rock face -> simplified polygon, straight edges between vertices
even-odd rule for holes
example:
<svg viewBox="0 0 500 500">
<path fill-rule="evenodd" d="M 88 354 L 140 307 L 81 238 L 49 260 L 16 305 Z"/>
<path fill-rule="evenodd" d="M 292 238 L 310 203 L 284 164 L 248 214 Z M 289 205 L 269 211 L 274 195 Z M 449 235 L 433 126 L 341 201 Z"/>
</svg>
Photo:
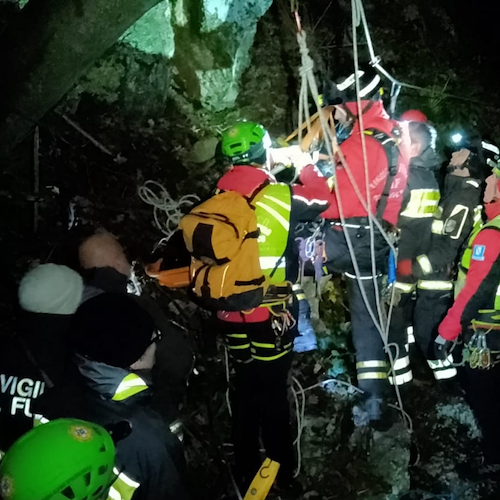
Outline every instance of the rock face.
<svg viewBox="0 0 500 500">
<path fill-rule="evenodd" d="M 172 23 L 175 36 L 175 52 L 173 58 L 175 81 L 185 93 L 189 100 L 199 101 L 202 106 L 212 111 L 219 111 L 233 106 L 238 95 L 240 78 L 250 62 L 249 54 L 253 43 L 259 18 L 263 16 L 271 5 L 272 0 L 174 0 L 172 15 Z"/>
<path fill-rule="evenodd" d="M 119 43 L 138 52 L 137 56 L 143 59 L 145 54 L 162 57 L 152 58 L 154 69 L 153 74 L 165 74 L 165 71 L 159 71 L 157 67 L 169 66 L 173 79 L 172 83 L 166 75 L 164 81 L 169 85 L 174 82 L 175 91 L 194 105 L 200 105 L 211 113 L 233 107 L 238 96 L 240 81 L 244 71 L 250 64 L 250 52 L 257 28 L 257 23 L 270 7 L 272 0 L 164 0 L 146 14 L 125 33 Z M 156 89 L 159 85 L 152 77 L 152 83 Z M 127 86 L 130 90 L 130 74 L 127 79 Z M 131 64 L 127 73 L 134 70 Z"/>
</svg>

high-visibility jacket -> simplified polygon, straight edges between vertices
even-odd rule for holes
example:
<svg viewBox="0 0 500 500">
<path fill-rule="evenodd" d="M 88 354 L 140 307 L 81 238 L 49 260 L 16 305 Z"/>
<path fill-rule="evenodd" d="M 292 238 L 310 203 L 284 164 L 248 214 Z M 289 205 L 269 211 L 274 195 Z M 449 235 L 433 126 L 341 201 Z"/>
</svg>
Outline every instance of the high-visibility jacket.
<svg viewBox="0 0 500 500">
<path fill-rule="evenodd" d="M 475 320 L 482 314 L 500 311 L 500 217 L 499 215 L 482 227 L 482 229 L 472 236 L 462 258 L 457 286 L 459 291 L 454 304 L 439 327 L 439 335 L 448 340 L 453 340 Z"/>
<path fill-rule="evenodd" d="M 431 242 L 432 224 L 439 204 L 440 196 L 439 186 L 434 171 L 435 166 L 438 161 L 433 150 L 429 147 L 423 154 L 411 160 L 409 170 L 408 183 L 403 198 L 402 211 L 399 216 L 398 225 L 400 232 L 398 251 L 398 260 L 414 259 L 419 255 L 428 251 Z"/>
<path fill-rule="evenodd" d="M 290 228 L 291 204 L 291 191 L 289 186 L 284 184 L 270 184 L 263 189 L 256 199 L 255 203 L 255 211 L 257 219 L 257 224 L 260 230 L 258 242 L 260 266 L 264 275 L 269 276 L 272 283 L 279 283 L 285 281 L 286 277 L 286 264 L 285 253 L 288 244 Z"/>
<path fill-rule="evenodd" d="M 454 267 L 458 260 L 461 249 L 477 223 L 481 221 L 482 208 L 480 203 L 481 195 L 481 182 L 469 177 L 461 177 L 450 174 L 445 178 L 445 185 L 439 207 L 432 224 L 432 237 L 430 247 L 428 251 L 419 255 L 416 260 L 413 271 L 416 277 L 432 280 L 432 275 Z"/>
</svg>

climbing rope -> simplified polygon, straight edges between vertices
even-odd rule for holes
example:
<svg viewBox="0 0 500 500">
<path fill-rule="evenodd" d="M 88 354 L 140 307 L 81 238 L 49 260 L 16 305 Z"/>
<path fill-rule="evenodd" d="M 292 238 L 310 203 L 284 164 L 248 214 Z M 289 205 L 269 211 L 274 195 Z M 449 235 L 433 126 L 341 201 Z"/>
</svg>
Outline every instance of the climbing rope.
<svg viewBox="0 0 500 500">
<path fill-rule="evenodd" d="M 138 194 L 142 201 L 147 204 L 153 206 L 153 214 L 155 226 L 166 236 L 160 240 L 159 244 L 169 239 L 176 230 L 181 218 L 184 215 L 183 208 L 187 208 L 200 201 L 200 198 L 194 194 L 188 194 L 183 196 L 178 200 L 174 200 L 166 188 L 161 183 L 151 180 L 147 180 L 138 190 Z"/>
<path fill-rule="evenodd" d="M 367 196 L 365 200 L 338 145 L 335 133 L 328 125 L 326 119 L 320 111 L 319 94 L 313 71 L 315 63 L 310 56 L 307 44 L 305 31 L 299 29 L 297 37 L 302 63 L 300 68 L 301 86 L 299 97 L 299 122 L 305 115 L 307 129 L 310 130 L 310 120 L 307 97 L 310 92 L 316 105 L 327 152 L 331 162 L 335 166 L 334 154 L 338 157 L 343 166 L 358 199 L 366 211 L 370 225 L 370 248 L 372 267 L 372 278 L 376 292 L 376 315 L 370 304 L 364 287 L 360 286 L 361 295 L 370 317 L 380 334 L 390 361 L 392 373 L 395 374 L 393 357 L 387 342 L 389 327 L 389 323 L 394 301 L 394 287 L 392 290 L 388 318 L 384 315 L 378 291 L 378 276 L 376 270 L 374 243 L 374 226 L 380 231 L 394 255 L 397 256 L 397 251 L 390 235 L 385 232 L 380 223 L 374 216 L 368 203 L 369 198 L 368 166 L 364 138 L 361 107 L 359 92 L 357 37 L 356 27 L 365 19 L 363 7 L 359 7 L 360 0 L 352 0 L 352 21 L 356 88 L 358 112 L 360 120 L 365 176 L 365 189 Z M 345 232 L 346 241 L 357 281 L 361 283 L 361 275 L 349 232 Z M 334 189 L 338 205 L 341 222 L 344 226 L 345 222 L 344 213 L 338 185 L 334 182 Z M 399 388 L 395 384 L 395 390 L 402 415 L 411 430 L 412 425 L 403 409 Z M 301 139 L 301 129 L 299 129 L 299 142 Z"/>
</svg>

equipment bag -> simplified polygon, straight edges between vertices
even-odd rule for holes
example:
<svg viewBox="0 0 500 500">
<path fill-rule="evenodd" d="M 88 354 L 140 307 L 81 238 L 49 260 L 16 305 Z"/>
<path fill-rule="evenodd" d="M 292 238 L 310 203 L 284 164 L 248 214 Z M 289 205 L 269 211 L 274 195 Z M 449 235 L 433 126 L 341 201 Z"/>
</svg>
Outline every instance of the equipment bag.
<svg viewBox="0 0 500 500">
<path fill-rule="evenodd" d="M 240 194 L 232 191 L 228 191 L 216 195 L 204 202 L 182 218 L 179 227 L 182 231 L 186 246 L 192 257 L 190 269 L 190 288 L 199 299 L 201 305 L 210 309 L 232 311 L 241 311 L 259 306 L 263 301 L 269 286 L 269 280 L 262 272 L 259 261 L 259 256 L 257 219 L 251 201 Z"/>
</svg>

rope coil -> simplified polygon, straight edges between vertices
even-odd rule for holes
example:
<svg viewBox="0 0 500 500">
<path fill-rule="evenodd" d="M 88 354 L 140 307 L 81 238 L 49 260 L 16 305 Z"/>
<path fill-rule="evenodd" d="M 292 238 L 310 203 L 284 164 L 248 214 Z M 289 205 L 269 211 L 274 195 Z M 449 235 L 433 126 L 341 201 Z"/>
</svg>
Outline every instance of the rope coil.
<svg viewBox="0 0 500 500">
<path fill-rule="evenodd" d="M 188 194 L 183 196 L 178 200 L 174 200 L 166 188 L 159 182 L 152 180 L 147 180 L 138 190 L 138 195 L 143 202 L 149 205 L 153 206 L 153 214 L 155 225 L 165 236 L 160 242 L 167 241 L 176 230 L 181 218 L 184 215 L 183 208 L 188 208 L 201 200 L 196 194 Z"/>
</svg>

